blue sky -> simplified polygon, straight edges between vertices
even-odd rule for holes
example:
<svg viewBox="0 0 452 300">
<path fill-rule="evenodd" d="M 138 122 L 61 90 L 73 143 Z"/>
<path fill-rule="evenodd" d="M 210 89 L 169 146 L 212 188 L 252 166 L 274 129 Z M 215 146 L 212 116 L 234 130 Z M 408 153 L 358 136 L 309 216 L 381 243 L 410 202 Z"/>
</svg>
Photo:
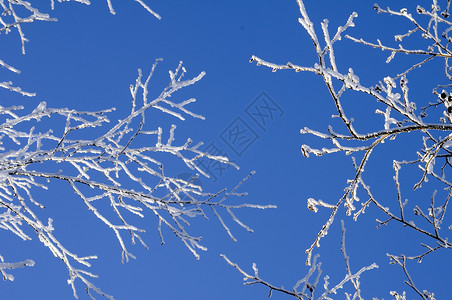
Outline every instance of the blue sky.
<svg viewBox="0 0 452 300">
<path fill-rule="evenodd" d="M 2 91 L 0 102 L 3 106 L 22 103 L 30 109 L 44 99 L 50 107 L 67 107 L 82 110 L 94 110 L 117 107 L 110 119 L 116 120 L 129 111 L 129 85 L 135 81 L 138 68 L 149 71 L 155 59 L 163 58 L 157 69 L 152 87 L 154 93 L 159 93 L 166 83 L 169 69 L 174 69 L 182 59 L 190 77 L 205 71 L 207 76 L 183 93 L 197 99 L 191 110 L 206 117 L 205 121 L 189 118 L 184 123 L 155 113 L 148 121 L 153 125 L 178 124 L 177 135 L 182 143 L 187 137 L 215 145 L 227 152 L 240 167 L 240 171 L 228 170 L 214 179 L 201 178 L 202 186 L 210 190 L 232 187 L 253 170 L 257 172 L 240 190 L 250 193 L 244 200 L 250 203 L 278 205 L 277 209 L 262 210 L 244 209 L 236 214 L 256 232 L 250 234 L 225 217 L 238 241 L 233 243 L 216 218 L 193 220 L 190 232 L 203 236 L 203 244 L 208 248 L 199 261 L 168 231 L 164 232 L 167 244 L 160 246 L 155 219 L 150 215 L 141 223 L 147 230 L 145 238 L 151 248 L 147 251 L 139 245 L 129 247 L 138 259 L 121 265 L 121 250 L 112 233 L 92 215 L 66 185 L 51 183 L 49 192 L 36 191 L 48 208 L 42 215 L 54 217 L 55 233 L 69 249 L 80 255 L 98 254 L 99 259 L 93 262 L 92 272 L 101 276 L 93 283 L 118 299 L 264 299 L 269 291 L 262 286 L 243 287 L 241 275 L 218 255 L 222 253 L 251 273 L 251 263 L 256 262 L 263 278 L 279 286 L 290 287 L 307 272 L 305 252 L 329 215 L 329 211 L 323 210 L 315 214 L 306 208 L 306 200 L 310 197 L 334 203 L 341 197 L 347 180 L 354 173 L 350 158 L 341 154 L 305 159 L 299 150 L 302 144 L 320 145 L 317 139 L 298 133 L 305 126 L 322 131 L 326 130 L 335 108 L 321 79 L 313 74 L 284 71 L 273 72 L 248 61 L 253 54 L 276 63 L 290 62 L 312 67 L 316 57 L 311 41 L 298 22 L 299 12 L 296 1 L 152 1 L 145 2 L 163 17 L 160 22 L 133 1 L 113 1 L 117 14 L 112 16 L 103 0 L 89 6 L 73 3 L 58 4 L 51 14 L 60 20 L 55 23 L 33 23 L 22 27 L 30 41 L 26 46 L 27 55 L 20 54 L 20 40 L 15 32 L 1 38 L 2 59 L 23 71 L 20 75 L 2 72 L 2 79 L 7 78 L 26 90 L 37 92 L 36 98 L 26 98 Z M 362 275 L 362 288 L 365 298 L 375 297 L 389 299 L 389 290 L 408 291 L 401 268 L 388 264 L 386 253 L 413 255 L 419 251 L 419 236 L 395 224 L 376 230 L 376 210 L 372 208 L 356 223 L 342 211 L 318 251 L 324 272 L 336 283 L 345 275 L 344 261 L 340 249 L 340 219 L 344 219 L 347 229 L 347 248 L 354 271 L 375 261 L 381 267 Z M 33 258 L 37 264 L 32 268 L 14 271 L 15 282 L 1 282 L 0 299 L 71 299 L 72 291 L 66 283 L 66 267 L 35 239 L 25 243 L 6 232 L 0 232 L 2 243 L 0 253 L 11 261 Z M 328 18 L 333 29 L 343 25 L 353 10 L 359 14 L 348 34 L 374 41 L 378 37 L 393 44 L 392 35 L 409 27 L 398 19 L 378 15 L 372 9 L 373 1 L 306 1 L 306 9 L 319 31 L 321 19 Z M 351 66 L 364 84 L 371 85 L 388 75 L 395 75 L 413 60 L 398 56 L 392 64 L 385 64 L 386 53 L 344 40 L 336 45 L 338 67 L 344 71 Z M 373 157 L 364 174 L 375 187 L 373 193 L 389 206 L 396 202 L 391 159 L 415 158 L 416 136 L 400 140 L 397 145 L 387 144 Z M 424 264 L 411 264 L 413 277 L 421 289 L 433 290 L 440 300 L 450 293 L 448 276 L 452 262 L 443 251 L 425 259 Z M 377 105 L 367 98 L 351 94 L 349 107 L 355 111 L 357 125 L 364 130 L 382 125 L 381 116 L 373 114 Z M 412 89 L 421 104 L 434 100 L 431 91 L 439 73 L 437 64 L 433 63 L 412 76 Z M 254 139 L 246 148 L 230 149 L 222 134 L 234 122 L 246 123 Z M 263 98 L 274 107 L 274 115 L 262 126 L 247 113 Z M 403 174 L 406 196 L 418 202 L 411 188 L 420 175 L 410 171 Z M 406 7 L 414 11 L 413 1 L 397 1 L 393 9 Z M 424 198 L 435 188 L 434 183 L 425 186 Z M 80 299 L 87 299 L 82 284 L 78 284 Z M 290 299 L 275 292 L 272 299 Z M 175 174 L 188 173 L 188 169 L 174 169 Z M 392 1 L 379 2 L 383 8 Z"/>
</svg>

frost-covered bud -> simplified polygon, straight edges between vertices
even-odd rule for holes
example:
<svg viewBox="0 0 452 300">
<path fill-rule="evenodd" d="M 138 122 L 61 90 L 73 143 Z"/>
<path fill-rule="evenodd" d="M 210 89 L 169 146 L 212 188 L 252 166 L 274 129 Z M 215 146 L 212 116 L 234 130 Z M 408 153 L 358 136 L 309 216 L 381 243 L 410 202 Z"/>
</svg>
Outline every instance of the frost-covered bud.
<svg viewBox="0 0 452 300">
<path fill-rule="evenodd" d="M 440 97 L 443 99 L 447 99 L 445 98 L 449 95 L 443 90 L 441 94 L 440 93 Z"/>
<path fill-rule="evenodd" d="M 449 102 L 452 102 L 452 95 L 449 95 L 447 99 Z"/>
<path fill-rule="evenodd" d="M 452 106 L 449 106 L 447 109 L 448 113 L 452 113 Z"/>
</svg>

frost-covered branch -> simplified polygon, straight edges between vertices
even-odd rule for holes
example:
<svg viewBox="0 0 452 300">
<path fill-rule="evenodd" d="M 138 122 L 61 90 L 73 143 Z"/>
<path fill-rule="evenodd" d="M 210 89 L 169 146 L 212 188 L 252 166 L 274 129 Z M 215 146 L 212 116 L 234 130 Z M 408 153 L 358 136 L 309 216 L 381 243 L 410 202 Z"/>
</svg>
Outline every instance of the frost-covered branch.
<svg viewBox="0 0 452 300">
<path fill-rule="evenodd" d="M 425 300 L 435 300 L 434 293 L 431 293 L 426 290 L 421 291 L 417 288 L 408 271 L 406 264 L 406 259 L 405 255 L 398 256 L 387 254 L 391 261 L 390 264 L 397 264 L 402 267 L 403 270 L 408 280 L 404 282 L 413 289 L 420 297 L 421 298 Z M 399 299 L 398 296 L 397 292 L 392 291 L 390 294 L 394 296 L 396 300 Z M 403 294 L 403 298 L 400 299 L 405 299 L 405 291 Z"/>
<path fill-rule="evenodd" d="M 24 261 L 12 263 L 6 263 L 5 264 L 4 259 L 0 254 L 0 272 L 3 276 L 3 280 L 7 280 L 14 281 L 14 276 L 10 274 L 6 273 L 6 270 L 11 270 L 21 268 L 28 266 L 34 266 L 35 262 L 31 260 L 28 259 Z"/>
<path fill-rule="evenodd" d="M 396 75 L 388 75 L 372 86 L 362 84 L 359 77 L 352 68 L 344 67 L 336 60 L 335 48 L 346 30 L 355 26 L 354 21 L 359 15 L 355 12 L 335 31 L 330 31 L 328 20 L 324 20 L 318 30 L 310 20 L 303 1 L 297 0 L 301 16 L 299 22 L 312 41 L 318 60 L 313 66 L 305 66 L 289 62 L 282 64 L 268 61 L 255 55 L 251 56 L 251 62 L 270 68 L 274 72 L 284 70 L 293 70 L 297 72 L 310 72 L 321 76 L 331 96 L 336 112 L 332 117 L 340 121 L 328 126 L 326 130 L 320 131 L 306 127 L 301 129 L 301 133 L 318 137 L 331 146 L 319 148 L 310 145 L 302 145 L 301 150 L 304 157 L 341 153 L 352 156 L 354 175 L 349 179 L 339 200 L 325 202 L 309 197 L 307 205 L 310 210 L 316 212 L 321 207 L 331 210 L 330 215 L 307 251 L 307 265 L 312 265 L 311 259 L 314 248 L 320 246 L 321 239 L 326 236 L 339 211 L 344 207 L 347 215 L 353 215 L 354 221 L 364 213 L 369 206 L 374 206 L 386 217 L 383 221 L 377 219 L 378 227 L 395 221 L 427 238 L 432 244 L 420 243 L 425 249 L 422 253 L 402 258 L 421 261 L 423 257 L 442 249 L 450 249 L 452 245 L 449 241 L 451 225 L 446 213 L 452 187 L 452 183 L 449 179 L 452 154 L 450 148 L 452 144 L 452 89 L 449 61 L 452 56 L 450 48 L 452 23 L 449 19 L 449 11 L 450 1 L 446 1 L 442 12 L 437 0 L 432 1 L 431 10 L 417 5 L 416 11 L 417 15 L 413 15 L 405 7 L 399 10 L 383 9 L 376 5 L 374 7 L 378 13 L 384 13 L 407 20 L 412 26 L 407 32 L 393 36 L 398 46 L 391 46 L 378 40 L 374 43 L 363 39 L 345 35 L 351 41 L 390 52 L 386 63 L 393 61 L 398 53 L 403 53 L 415 59 L 411 66 Z M 393 160 L 394 178 L 396 194 L 392 205 L 384 204 L 373 195 L 372 189 L 377 188 L 367 183 L 364 173 L 374 153 L 380 149 L 383 143 L 396 144 L 400 137 L 409 134 L 421 143 L 417 152 L 406 152 L 407 159 L 402 161 Z M 420 67 L 438 60 L 443 61 L 446 84 L 438 84 L 433 89 L 435 101 L 419 109 L 419 104 L 410 93 L 408 77 Z M 436 191 L 429 201 L 416 206 L 408 212 L 408 200 L 403 200 L 403 188 L 399 179 L 400 169 L 417 166 L 420 171 L 418 182 L 412 187 L 417 191 L 430 179 L 434 180 L 448 193 L 439 200 Z M 374 104 L 376 117 L 372 125 L 372 130 L 360 128 L 354 120 L 369 123 L 369 116 L 360 114 L 344 95 L 350 91 L 360 95 L 367 106 Z M 405 298 L 394 291 L 393 296 L 397 299 Z M 413 49 L 413 38 L 416 43 L 419 49 Z M 411 39 L 409 46 L 403 45 L 407 39 Z M 405 147 L 399 141 L 397 148 Z M 357 206 L 363 196 L 365 201 Z M 415 224 L 413 218 L 419 219 Z M 403 267 L 405 263 L 398 263 Z"/>
<path fill-rule="evenodd" d="M 247 230 L 252 231 L 232 211 L 241 208 L 269 208 L 274 206 L 240 203 L 228 204 L 229 198 L 245 196 L 236 189 L 253 174 L 248 176 L 229 192 L 225 188 L 215 193 L 208 193 L 194 183 L 176 177 L 164 168 L 166 160 L 176 159 L 193 171 L 208 177 L 197 165 L 199 159 L 208 159 L 239 168 L 225 157 L 214 156 L 199 149 L 203 143 L 195 143 L 189 138 L 183 143 L 176 142 L 176 126 L 172 125 L 166 135 L 163 128 L 146 122 L 149 109 L 155 109 L 183 120 L 188 116 L 204 119 L 190 110 L 189 104 L 195 102 L 194 98 L 177 100 L 179 90 L 196 83 L 204 76 L 204 72 L 192 78 L 186 78 L 186 71 L 181 62 L 175 70 L 169 72 L 169 83 L 155 99 L 150 97 L 149 84 L 160 59 L 153 66 L 148 76 L 143 76 L 140 69 L 135 83 L 130 88 L 132 99 L 130 113 L 109 128 L 107 115 L 112 109 L 94 112 L 78 111 L 66 108 L 56 109 L 48 108 L 45 102 L 40 103 L 33 111 L 26 113 L 23 106 L 0 107 L 0 228 L 10 231 L 24 240 L 31 239 L 26 229 L 31 227 L 41 241 L 53 254 L 64 262 L 69 272 L 69 282 L 77 298 L 75 282 L 79 278 L 85 285 L 88 293 L 92 298 L 91 291 L 111 298 L 90 282 L 88 278 L 97 276 L 74 265 L 79 264 L 90 268 L 89 261 L 97 256 L 80 257 L 68 250 L 53 233 L 54 227 L 51 218 L 46 222 L 41 220 L 37 211 L 45 208 L 33 196 L 35 188 L 47 189 L 46 181 L 60 181 L 76 194 L 97 219 L 109 227 L 121 246 L 123 261 L 135 257 L 128 249 L 124 234 L 128 232 L 132 245 L 138 240 L 146 248 L 148 247 L 140 235 L 146 230 L 128 220 L 128 213 L 144 218 L 149 214 L 157 218 L 161 242 L 164 243 L 162 227 L 170 229 L 195 256 L 199 257 L 198 250 L 207 250 L 200 243 L 201 238 L 187 232 L 188 219 L 198 217 L 208 218 L 208 210 L 212 210 L 230 236 L 234 239 L 224 219 L 225 215 Z M 60 132 L 50 125 L 48 120 L 64 123 Z M 99 209 L 100 203 L 107 203 L 113 213 L 106 213 Z M 95 127 L 97 134 L 85 130 Z"/>
</svg>

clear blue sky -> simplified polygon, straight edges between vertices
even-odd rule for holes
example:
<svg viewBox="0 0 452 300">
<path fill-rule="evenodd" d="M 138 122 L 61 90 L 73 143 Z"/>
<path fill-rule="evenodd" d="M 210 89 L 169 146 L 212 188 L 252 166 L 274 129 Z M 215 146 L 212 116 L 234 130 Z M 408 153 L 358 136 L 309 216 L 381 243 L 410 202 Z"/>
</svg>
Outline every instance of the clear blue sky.
<svg viewBox="0 0 452 300">
<path fill-rule="evenodd" d="M 138 67 L 148 72 L 156 58 L 164 58 L 157 68 L 154 92 L 158 93 L 164 87 L 169 69 L 175 69 L 180 59 L 192 77 L 205 70 L 207 75 L 197 84 L 187 89 L 184 94 L 197 98 L 192 110 L 205 116 L 207 120 L 188 119 L 183 123 L 165 117 L 162 124 L 177 123 L 179 142 L 189 136 L 196 141 L 212 142 L 226 151 L 240 167 L 239 171 L 227 170 L 217 181 L 201 178 L 204 187 L 213 191 L 225 186 L 232 187 L 252 170 L 258 172 L 240 189 L 249 193 L 245 202 L 278 205 L 277 209 L 263 211 L 248 209 L 236 212 L 238 216 L 256 231 L 251 235 L 225 216 L 239 242 L 232 242 L 216 218 L 192 220 L 191 233 L 204 236 L 203 243 L 208 249 L 198 261 L 172 233 L 165 231 L 166 245 L 160 245 L 155 219 L 151 215 L 141 223 L 147 230 L 145 238 L 151 248 L 147 251 L 139 245 L 129 247 L 138 259 L 121 265 L 121 251 L 112 232 L 97 220 L 65 184 L 50 184 L 50 192 L 38 192 L 39 198 L 48 208 L 42 215 L 54 217 L 55 233 L 70 250 L 82 256 L 97 254 L 99 259 L 93 262 L 92 272 L 101 276 L 93 283 L 118 299 L 266 299 L 268 290 L 262 286 L 242 287 L 242 276 L 218 255 L 222 253 L 251 273 L 251 263 L 256 261 L 263 279 L 289 288 L 307 272 L 305 252 L 329 215 L 327 209 L 315 214 L 306 208 L 306 200 L 311 197 L 334 203 L 341 197 L 347 180 L 354 173 L 350 158 L 341 154 L 305 159 L 299 150 L 302 144 L 319 145 L 316 139 L 298 133 L 305 126 L 324 131 L 331 122 L 334 107 L 321 79 L 313 74 L 289 71 L 272 73 L 269 69 L 248 63 L 252 54 L 277 63 L 291 62 L 310 67 L 317 60 L 311 41 L 298 22 L 299 13 L 296 1 L 208 1 L 154 0 L 145 2 L 163 17 L 160 22 L 133 1 L 112 1 L 118 14 L 110 15 L 105 1 L 97 1 L 89 7 L 75 3 L 58 4 L 52 14 L 60 20 L 56 23 L 35 23 L 22 26 L 30 41 L 26 46 L 27 55 L 20 55 L 20 41 L 15 32 L 1 39 L 2 59 L 21 70 L 21 75 L 2 72 L 2 80 L 7 78 L 29 91 L 37 92 L 37 97 L 29 99 L 1 91 L 0 105 L 23 103 L 30 108 L 45 99 L 49 107 L 67 107 L 82 110 L 97 110 L 115 106 L 118 110 L 110 118 L 114 120 L 129 112 L 129 85 L 135 81 Z M 420 252 L 417 235 L 394 224 L 375 231 L 376 210 L 372 208 L 356 223 L 341 211 L 334 225 L 316 253 L 321 255 L 323 274 L 329 274 L 331 283 L 340 281 L 345 275 L 344 261 L 340 249 L 340 218 L 346 221 L 348 251 L 354 271 L 375 261 L 381 268 L 363 274 L 362 287 L 364 298 L 390 298 L 389 290 L 408 291 L 401 269 L 388 263 L 387 253 L 412 255 Z M 0 299 L 71 299 L 72 291 L 66 283 L 68 270 L 36 239 L 25 243 L 6 232 L 0 232 L 0 253 L 11 262 L 30 258 L 37 262 L 33 268 L 13 271 L 16 281 L 0 283 Z M 377 15 L 369 1 L 306 1 L 307 10 L 319 31 L 321 19 L 329 18 L 331 29 L 343 25 L 352 11 L 357 11 L 359 16 L 349 34 L 375 41 L 376 37 L 393 44 L 392 35 L 406 28 L 399 20 Z M 385 66 L 386 55 L 378 50 L 366 48 L 345 39 L 336 45 L 338 66 L 342 70 L 352 67 L 363 83 L 369 85 L 405 69 L 403 58 Z M 393 182 L 392 159 L 415 158 L 415 148 L 402 149 L 388 145 L 373 157 L 364 175 L 374 186 L 374 194 L 389 206 L 396 201 Z M 449 255 L 443 251 L 427 258 L 422 265 L 411 264 L 413 276 L 421 289 L 432 291 L 442 300 L 450 294 L 450 269 L 452 265 Z M 350 95 L 355 112 L 370 115 L 356 121 L 363 129 L 381 125 L 382 117 L 374 114 L 376 106 L 370 98 Z M 233 121 L 251 128 L 251 143 L 233 151 L 222 138 L 222 134 Z M 263 91 L 274 109 L 274 117 L 261 127 L 246 113 Z M 434 100 L 430 86 L 424 87 L 420 81 L 413 89 L 423 103 Z M 420 201 L 411 191 L 412 183 L 419 178 L 405 174 L 406 195 L 413 201 Z M 435 64 L 418 72 L 418 80 L 427 71 L 431 79 L 442 71 Z M 406 7 L 414 11 L 416 5 L 410 1 L 396 1 L 394 9 Z M 80 282 L 78 288 L 80 299 L 88 299 Z M 272 299 L 289 299 L 275 292 Z M 160 125 L 158 117 L 147 121 Z M 394 1 L 381 1 L 383 7 Z M 179 173 L 190 172 L 182 168 Z"/>
</svg>

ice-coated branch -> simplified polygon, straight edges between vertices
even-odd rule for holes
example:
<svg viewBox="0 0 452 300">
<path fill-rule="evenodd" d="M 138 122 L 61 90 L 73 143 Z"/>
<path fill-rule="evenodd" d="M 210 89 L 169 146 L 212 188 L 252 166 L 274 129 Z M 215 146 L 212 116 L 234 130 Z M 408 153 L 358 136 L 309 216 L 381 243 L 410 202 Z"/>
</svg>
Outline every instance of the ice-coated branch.
<svg viewBox="0 0 452 300">
<path fill-rule="evenodd" d="M 391 261 L 391 264 L 397 264 L 402 267 L 403 270 L 408 280 L 404 282 L 413 289 L 420 297 L 421 298 L 425 300 L 436 300 L 435 296 L 434 298 L 434 293 L 429 292 L 426 290 L 421 291 L 417 288 L 408 271 L 406 264 L 406 259 L 405 255 L 397 256 L 389 254 L 387 254 Z M 397 295 L 399 295 L 395 292 L 391 292 L 392 295 L 398 300 Z M 405 298 L 405 293 L 404 291 L 402 300 L 403 299 Z"/>
<path fill-rule="evenodd" d="M 377 219 L 378 227 L 394 222 L 400 223 L 407 229 L 416 231 L 428 239 L 429 243 L 419 242 L 425 251 L 411 256 L 403 256 L 403 263 L 397 263 L 404 268 L 404 260 L 416 260 L 420 262 L 425 256 L 444 249 L 448 251 L 452 246 L 450 242 L 452 225 L 447 217 L 447 210 L 452 188 L 452 182 L 449 178 L 452 165 L 452 89 L 449 61 L 452 57 L 450 48 L 452 23 L 449 19 L 450 0 L 446 0 L 442 11 L 437 0 L 433 0 L 430 10 L 417 5 L 416 14 L 411 14 L 405 7 L 399 10 L 383 9 L 377 5 L 374 6 L 378 13 L 385 13 L 408 21 L 411 27 L 408 31 L 393 36 L 398 45 L 392 46 L 377 39 L 376 43 L 345 34 L 346 30 L 355 26 L 354 21 L 358 14 L 353 12 L 343 26 L 334 31 L 330 30 L 328 20 L 321 21 L 319 31 L 310 20 L 303 1 L 297 0 L 300 11 L 299 23 L 312 41 L 318 60 L 312 67 L 290 62 L 284 63 L 269 62 L 255 55 L 251 56 L 251 62 L 270 68 L 273 72 L 285 70 L 309 72 L 320 75 L 330 94 L 336 110 L 332 117 L 339 119 L 334 128 L 331 124 L 323 131 L 305 127 L 299 132 L 314 136 L 331 145 L 316 147 L 310 144 L 301 146 L 301 152 L 306 157 L 312 155 L 321 156 L 336 153 L 351 155 L 355 174 L 346 182 L 344 193 L 338 200 L 321 201 L 311 197 L 307 199 L 308 210 L 316 212 L 320 209 L 330 209 L 330 215 L 307 250 L 307 264 L 311 265 L 313 249 L 320 246 L 320 240 L 327 235 L 329 230 L 340 210 L 344 207 L 346 215 L 352 216 L 356 221 L 371 205 L 385 217 L 382 221 Z M 379 49 L 390 53 L 386 63 L 392 62 L 398 53 L 403 53 L 413 58 L 413 64 L 396 75 L 388 75 L 372 86 L 362 84 L 359 77 L 352 68 L 342 66 L 335 56 L 335 50 L 342 35 L 354 42 Z M 406 160 L 393 160 L 395 195 L 392 203 L 383 205 L 373 194 L 371 190 L 381 188 L 367 183 L 364 172 L 372 158 L 371 154 L 381 149 L 383 143 L 390 143 L 403 150 L 405 145 L 398 141 L 400 136 L 409 136 L 420 145 L 417 152 L 406 151 Z M 419 109 L 415 98 L 410 91 L 408 77 L 422 66 L 439 60 L 444 66 L 445 84 L 438 83 L 433 89 L 434 101 Z M 424 197 L 419 193 L 420 198 L 430 198 L 430 201 L 419 202 L 409 211 L 408 199 L 403 199 L 404 189 L 400 182 L 400 169 L 417 165 L 419 179 L 413 187 L 417 192 L 430 179 L 436 182 L 446 193 Z M 349 104 L 343 95 L 349 91 L 361 95 L 364 105 L 375 105 L 375 120 L 371 120 L 368 115 L 364 115 L 353 105 Z M 372 124 L 372 130 L 360 128 L 354 124 Z M 406 294 L 391 293 L 397 299 L 404 299 Z M 416 39 L 407 46 L 405 41 L 409 38 Z M 359 207 L 360 198 L 366 198 Z M 414 286 L 409 278 L 408 285 Z M 429 299 L 424 292 L 424 299 Z"/>
<path fill-rule="evenodd" d="M 20 262 L 10 263 L 5 262 L 3 257 L 0 254 L 0 272 L 2 275 L 4 280 L 14 281 L 14 276 L 10 274 L 7 273 L 6 270 L 10 270 L 27 267 L 32 267 L 36 263 L 32 260 L 28 259 Z"/>
<path fill-rule="evenodd" d="M 204 119 L 190 110 L 190 104 L 197 101 L 193 98 L 185 99 L 177 95 L 180 90 L 196 83 L 204 76 L 204 72 L 189 79 L 181 62 L 175 70 L 169 72 L 169 82 L 159 95 L 151 97 L 149 84 L 159 61 L 157 60 L 147 77 L 139 69 L 137 79 L 130 89 L 132 99 L 130 113 L 110 127 L 108 115 L 113 109 L 92 112 L 49 108 L 44 101 L 29 113 L 22 106 L 0 107 L 0 210 L 0 228 L 10 231 L 24 240 L 32 239 L 26 228 L 32 228 L 39 239 L 53 254 L 64 262 L 69 272 L 69 282 L 77 298 L 76 280 L 83 282 L 90 297 L 92 292 L 111 298 L 92 283 L 89 278 L 97 276 L 74 265 L 79 264 L 90 268 L 89 260 L 97 256 L 80 257 L 66 249 L 54 233 L 52 218 L 44 222 L 35 211 L 46 208 L 32 196 L 36 188 L 47 189 L 46 181 L 58 181 L 65 184 L 96 218 L 110 228 L 121 247 L 123 262 L 135 257 L 128 249 L 124 233 L 128 234 L 133 245 L 137 240 L 146 248 L 148 247 L 140 235 L 146 230 L 129 221 L 128 213 L 144 218 L 155 217 L 158 221 L 158 231 L 163 244 L 162 227 L 168 227 L 198 259 L 198 250 L 207 250 L 200 242 L 201 237 L 191 235 L 188 230 L 189 218 L 208 218 L 208 211 L 212 210 L 229 235 L 233 237 L 227 225 L 227 216 L 248 231 L 253 232 L 232 211 L 242 208 L 271 208 L 275 206 L 243 203 L 229 203 L 229 198 L 247 195 L 236 191 L 253 173 L 246 177 L 230 192 L 226 188 L 214 193 L 207 192 L 191 181 L 187 181 L 176 177 L 165 169 L 166 161 L 177 160 L 193 171 L 207 176 L 196 162 L 201 159 L 208 159 L 239 168 L 225 157 L 212 155 L 199 149 L 202 143 L 195 143 L 189 138 L 180 143 L 176 133 L 176 126 L 172 125 L 167 133 L 160 127 L 149 123 L 148 110 L 153 109 L 183 120 L 188 116 Z M 107 207 L 111 207 L 113 215 L 98 209 L 102 202 L 108 203 Z M 62 122 L 62 132 L 53 129 L 52 122 Z"/>
</svg>

